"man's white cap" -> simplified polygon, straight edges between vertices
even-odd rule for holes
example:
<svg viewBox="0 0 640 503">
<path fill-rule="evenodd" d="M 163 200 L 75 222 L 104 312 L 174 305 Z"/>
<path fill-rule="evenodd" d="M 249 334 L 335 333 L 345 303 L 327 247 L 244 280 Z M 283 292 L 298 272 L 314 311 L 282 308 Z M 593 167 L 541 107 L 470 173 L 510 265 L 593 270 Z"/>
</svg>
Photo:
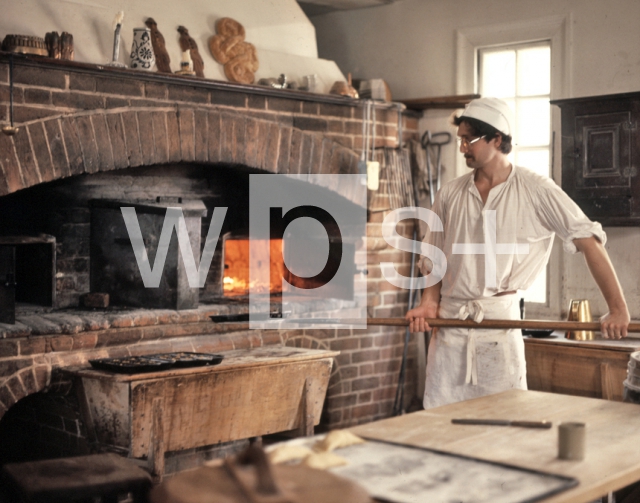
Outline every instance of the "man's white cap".
<svg viewBox="0 0 640 503">
<path fill-rule="evenodd" d="M 486 123 L 492 126 L 502 133 L 511 136 L 512 132 L 511 125 L 513 122 L 513 115 L 511 109 L 507 103 L 497 98 L 487 97 L 472 100 L 465 108 L 460 117 L 467 117 L 476 119 Z"/>
</svg>

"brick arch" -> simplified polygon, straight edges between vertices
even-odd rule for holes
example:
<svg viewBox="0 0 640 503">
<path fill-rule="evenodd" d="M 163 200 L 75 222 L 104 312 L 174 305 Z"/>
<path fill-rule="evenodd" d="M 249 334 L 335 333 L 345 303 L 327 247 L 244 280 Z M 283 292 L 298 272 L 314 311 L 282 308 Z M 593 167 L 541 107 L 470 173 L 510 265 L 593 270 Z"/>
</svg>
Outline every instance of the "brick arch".
<svg viewBox="0 0 640 503">
<path fill-rule="evenodd" d="M 30 123 L 12 137 L 0 136 L 0 167 L 4 176 L 0 183 L 0 196 L 43 183 L 85 173 L 89 174 L 131 167 L 181 162 L 242 164 L 270 173 L 301 174 L 318 174 L 357 173 L 358 154 L 319 133 L 315 133 L 238 113 L 184 107 L 148 108 L 139 107 L 81 113 L 48 118 Z"/>
<path fill-rule="evenodd" d="M 14 363 L 14 372 L 4 377 L 0 384 L 0 420 L 9 409 L 21 399 L 45 389 L 51 383 L 51 375 L 52 369 L 50 365 L 28 361 Z"/>
</svg>

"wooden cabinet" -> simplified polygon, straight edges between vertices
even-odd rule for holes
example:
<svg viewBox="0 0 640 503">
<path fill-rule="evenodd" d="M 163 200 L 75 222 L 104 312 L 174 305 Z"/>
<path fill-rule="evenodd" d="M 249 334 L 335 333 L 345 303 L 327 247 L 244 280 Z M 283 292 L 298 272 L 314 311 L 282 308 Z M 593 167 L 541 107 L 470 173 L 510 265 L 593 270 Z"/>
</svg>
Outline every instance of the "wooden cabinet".
<svg viewBox="0 0 640 503">
<path fill-rule="evenodd" d="M 561 107 L 562 123 L 562 187 L 591 219 L 610 226 L 640 226 L 640 100 L 640 93 L 623 94 L 570 99 L 555 100 L 550 103 Z"/>
<path fill-rule="evenodd" d="M 563 334 L 547 339 L 525 338 L 525 354 L 527 365 L 527 380 L 529 389 L 572 395 L 622 401 L 623 397 L 623 382 L 626 378 L 630 353 L 640 350 L 640 339 L 575 341 L 564 338 Z"/>
</svg>

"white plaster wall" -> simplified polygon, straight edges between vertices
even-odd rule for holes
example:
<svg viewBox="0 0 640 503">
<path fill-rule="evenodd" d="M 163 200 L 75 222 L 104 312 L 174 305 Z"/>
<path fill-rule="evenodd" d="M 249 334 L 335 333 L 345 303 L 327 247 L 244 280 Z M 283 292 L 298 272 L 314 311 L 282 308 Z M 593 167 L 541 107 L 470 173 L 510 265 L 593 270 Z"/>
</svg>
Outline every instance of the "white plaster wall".
<svg viewBox="0 0 640 503">
<path fill-rule="evenodd" d="M 572 96 L 579 96 L 636 91 L 640 85 L 640 31 L 637 27 L 640 16 L 640 3 L 636 0 L 515 0 L 508 2 L 496 0 L 404 0 L 385 6 L 315 16 L 311 20 L 316 28 L 320 56 L 334 60 L 344 73 L 351 72 L 355 78 L 384 78 L 390 86 L 394 99 L 404 99 L 455 94 L 455 30 L 487 24 L 507 23 L 557 15 L 573 15 L 573 33 Z"/>
<path fill-rule="evenodd" d="M 121 47 L 119 61 L 128 65 L 134 27 L 144 27 L 144 21 L 149 17 L 153 17 L 164 37 L 174 71 L 179 69 L 181 54 L 177 29 L 179 25 L 185 26 L 196 41 L 205 64 L 205 77 L 218 80 L 226 80 L 222 66 L 214 60 L 208 48 L 208 39 L 215 34 L 215 22 L 222 17 L 231 17 L 242 24 L 246 31 L 246 41 L 256 46 L 260 67 L 256 75 L 256 81 L 263 77 L 276 77 L 283 72 L 292 80 L 299 81 L 304 74 L 317 73 L 321 81 L 319 92 L 327 92 L 335 80 L 345 80 L 335 62 L 318 59 L 314 28 L 295 0 L 185 0 L 178 2 L 167 0 L 0 0 L 2 14 L 0 16 L 0 37 L 10 34 L 33 35 L 43 37 L 49 31 L 67 31 L 74 36 L 75 54 L 76 61 L 98 64 L 105 64 L 112 60 L 113 44 L 113 20 L 121 9 L 126 15 L 121 31 Z"/>
<path fill-rule="evenodd" d="M 640 18 L 640 0 L 514 0 L 507 2 L 495 0 L 404 0 L 385 6 L 324 15 L 311 18 L 316 28 L 320 56 L 335 60 L 344 73 L 351 72 L 357 79 L 382 78 L 389 84 L 394 99 L 403 99 L 452 95 L 456 93 L 456 31 L 486 25 L 508 24 L 552 16 L 562 16 L 569 20 L 569 80 L 565 97 L 574 97 L 640 91 L 640 31 L 637 26 Z M 565 315 L 570 298 L 588 298 L 592 303 L 594 315 L 606 312 L 606 306 L 580 255 L 572 256 L 557 252 L 556 266 L 552 268 L 552 284 L 557 284 L 559 291 L 552 294 L 553 301 L 546 313 L 554 316 Z M 607 248 L 621 281 L 633 319 L 640 319 L 640 228 L 606 228 L 609 238 Z M 448 130 L 447 119 L 449 114 L 441 111 L 428 111 L 421 122 L 421 130 Z M 445 174 L 448 178 L 459 175 L 455 168 L 457 148 L 452 145 L 443 151 L 443 162 L 447 167 Z M 560 182 L 557 154 L 554 180 Z M 559 139 L 555 151 L 559 155 Z M 556 138 L 561 138 L 557 129 Z"/>
</svg>

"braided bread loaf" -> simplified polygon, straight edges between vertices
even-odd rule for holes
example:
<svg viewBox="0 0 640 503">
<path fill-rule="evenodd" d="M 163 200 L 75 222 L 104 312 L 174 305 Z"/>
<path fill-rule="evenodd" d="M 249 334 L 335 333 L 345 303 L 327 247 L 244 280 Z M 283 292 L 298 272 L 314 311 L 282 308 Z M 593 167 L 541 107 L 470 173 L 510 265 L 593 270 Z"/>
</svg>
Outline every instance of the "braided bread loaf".
<svg viewBox="0 0 640 503">
<path fill-rule="evenodd" d="M 255 47 L 251 44 L 244 41 L 245 35 L 244 27 L 236 21 L 230 18 L 225 17 L 218 20 L 216 24 L 216 35 L 212 36 L 209 41 L 209 48 L 215 60 L 224 66 L 225 75 L 229 81 L 248 84 L 254 82 L 256 72 L 259 66 Z"/>
</svg>

